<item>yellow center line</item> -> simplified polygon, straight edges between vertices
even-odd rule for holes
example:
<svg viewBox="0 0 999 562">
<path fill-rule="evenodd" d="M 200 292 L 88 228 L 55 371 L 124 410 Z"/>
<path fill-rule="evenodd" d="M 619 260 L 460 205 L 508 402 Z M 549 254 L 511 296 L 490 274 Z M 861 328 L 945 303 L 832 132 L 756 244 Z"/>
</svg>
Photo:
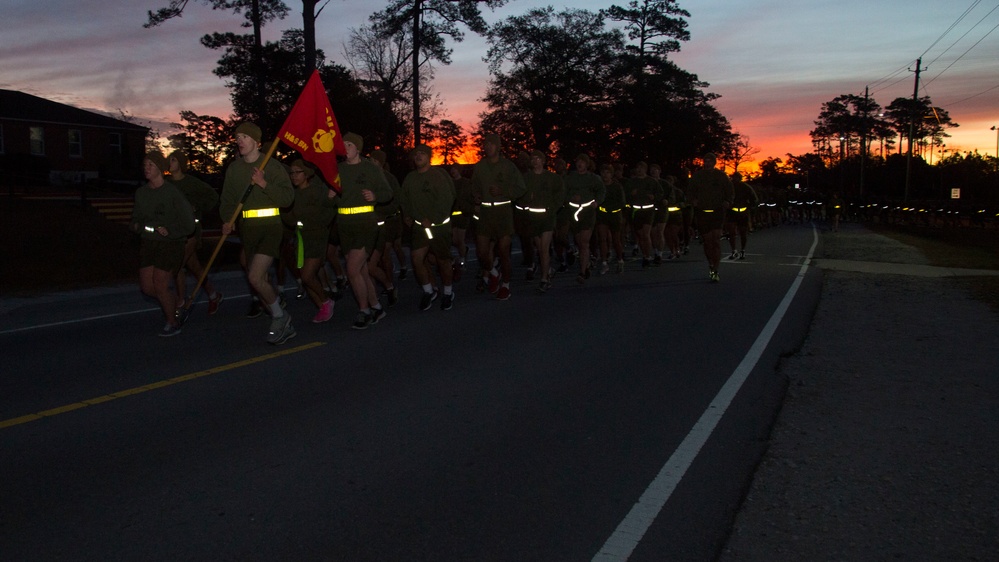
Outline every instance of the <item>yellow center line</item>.
<svg viewBox="0 0 999 562">
<path fill-rule="evenodd" d="M 120 391 L 47 410 L 6 420 L 0 421 L 0 429 L 6 428 L 34 421 L 117 399 L 138 394 L 211 375 L 243 367 L 325 345 L 325 342 L 313 342 L 308 344 L 212 368 L 175 377 Z"/>
</svg>

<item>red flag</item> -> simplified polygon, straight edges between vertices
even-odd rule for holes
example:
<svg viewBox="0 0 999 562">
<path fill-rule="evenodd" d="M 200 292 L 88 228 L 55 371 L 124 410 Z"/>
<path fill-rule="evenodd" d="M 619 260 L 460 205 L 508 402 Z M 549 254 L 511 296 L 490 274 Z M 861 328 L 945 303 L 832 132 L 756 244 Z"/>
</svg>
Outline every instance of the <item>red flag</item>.
<svg viewBox="0 0 999 562">
<path fill-rule="evenodd" d="M 318 70 L 314 70 L 278 134 L 280 140 L 302 154 L 303 159 L 317 166 L 329 184 L 339 193 L 341 189 L 339 178 L 336 155 L 345 155 L 345 149 L 339 128 L 324 88 L 321 82 Z"/>
</svg>

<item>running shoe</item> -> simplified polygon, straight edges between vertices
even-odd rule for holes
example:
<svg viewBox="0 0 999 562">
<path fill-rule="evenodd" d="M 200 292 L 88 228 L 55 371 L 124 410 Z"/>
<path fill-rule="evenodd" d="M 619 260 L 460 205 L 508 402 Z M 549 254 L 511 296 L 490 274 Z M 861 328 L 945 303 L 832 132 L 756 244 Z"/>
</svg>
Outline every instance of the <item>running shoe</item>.
<svg viewBox="0 0 999 562">
<path fill-rule="evenodd" d="M 733 260 L 737 259 L 738 255 L 736 251 L 732 251 L 732 253 L 726 258 L 729 260 Z"/>
<path fill-rule="evenodd" d="M 371 325 L 377 324 L 381 320 L 387 316 L 387 312 L 381 308 L 372 308 L 371 317 Z"/>
<path fill-rule="evenodd" d="M 715 271 L 710 271 L 709 273 L 709 277 L 710 281 L 714 283 L 718 283 L 720 280 L 718 273 Z"/>
<path fill-rule="evenodd" d="M 605 261 L 603 261 L 600 268 L 600 275 L 604 275 L 608 273 L 610 269 L 608 263 Z"/>
<path fill-rule="evenodd" d="M 656 254 L 653 260 L 653 264 L 657 266 L 661 265 L 663 261 L 662 258 L 661 254 Z"/>
<path fill-rule="evenodd" d="M 441 301 L 441 310 L 451 310 L 453 306 L 454 298 L 454 293 L 449 294 L 444 294 Z"/>
<path fill-rule="evenodd" d="M 372 321 L 372 316 L 370 313 L 358 312 L 358 313 L 353 324 L 352 323 L 352 328 L 362 330 L 368 328 Z"/>
<path fill-rule="evenodd" d="M 622 273 L 624 269 L 624 260 L 618 260 L 616 266 L 616 272 L 618 273 Z"/>
<path fill-rule="evenodd" d="M 550 289 L 552 285 L 550 281 L 546 280 L 542 280 L 539 284 L 537 291 L 540 295 L 546 292 Z"/>
<path fill-rule="evenodd" d="M 316 315 L 312 320 L 313 323 L 322 323 L 330 320 L 334 312 L 334 301 L 331 299 L 327 299 L 320 307 Z"/>
<path fill-rule="evenodd" d="M 432 307 L 432 302 L 436 299 L 438 295 L 437 291 L 433 291 L 430 293 L 423 292 L 419 306 L 420 310 L 423 311 L 427 310 Z"/>
<path fill-rule="evenodd" d="M 511 292 L 508 287 L 502 286 L 504 287 L 500 287 L 496 293 L 496 300 L 507 300 L 511 297 Z"/>
<path fill-rule="evenodd" d="M 745 258 L 745 251 L 743 250 L 741 251 L 740 251 L 738 259 L 740 260 L 744 260 Z"/>
<path fill-rule="evenodd" d="M 214 298 L 210 298 L 208 302 L 207 314 L 210 316 L 214 315 L 218 310 L 220 305 L 224 298 L 221 292 L 216 291 Z"/>
<path fill-rule="evenodd" d="M 260 300 L 256 298 L 251 298 L 250 306 L 246 314 L 246 318 L 255 318 L 260 316 L 263 312 L 263 306 Z"/>
<path fill-rule="evenodd" d="M 181 333 L 181 325 L 165 324 L 163 328 L 158 335 L 161 337 L 171 337 L 177 335 Z"/>
<path fill-rule="evenodd" d="M 303 299 L 306 295 L 306 291 L 303 284 L 301 280 L 297 280 L 297 288 L 296 299 L 299 300 Z"/>
<path fill-rule="evenodd" d="M 287 313 L 279 317 L 272 318 L 268 335 L 267 341 L 273 345 L 278 345 L 297 335 L 295 330 L 291 324 L 291 316 Z"/>
<path fill-rule="evenodd" d="M 525 280 L 530 281 L 534 280 L 535 274 L 535 268 L 536 267 L 532 266 L 526 270 L 525 276 Z"/>
<path fill-rule="evenodd" d="M 394 287 L 393 288 L 384 290 L 383 293 L 386 297 L 388 306 L 394 306 L 398 301 L 398 289 Z"/>
<path fill-rule="evenodd" d="M 488 281 L 488 291 L 493 294 L 496 294 L 499 289 L 500 281 L 499 277 L 490 273 Z"/>
</svg>

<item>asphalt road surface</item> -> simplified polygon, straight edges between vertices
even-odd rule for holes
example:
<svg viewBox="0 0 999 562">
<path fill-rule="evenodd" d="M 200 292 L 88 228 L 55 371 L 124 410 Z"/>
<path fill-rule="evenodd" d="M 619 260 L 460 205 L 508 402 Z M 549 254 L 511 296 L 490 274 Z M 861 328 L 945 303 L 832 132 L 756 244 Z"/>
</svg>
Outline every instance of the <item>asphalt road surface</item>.
<svg viewBox="0 0 999 562">
<path fill-rule="evenodd" d="M 201 302 L 178 337 L 157 338 L 161 313 L 132 286 L 24 299 L 0 299 L 0 346 L 4 358 L 0 386 L 0 554 L 3 560 L 295 560 L 394 561 L 711 560 L 718 554 L 763 448 L 786 384 L 773 370 L 779 356 L 800 346 L 819 296 L 821 274 L 807 263 L 818 241 L 811 227 L 784 227 L 752 233 L 746 261 L 722 263 L 720 284 L 711 284 L 699 244 L 685 258 L 645 271 L 631 261 L 623 274 L 595 275 L 582 287 L 572 274 L 562 274 L 548 293 L 538 296 L 517 269 L 511 300 L 502 302 L 474 292 L 471 274 L 457 284 L 454 310 L 417 310 L 419 288 L 410 280 L 400 283 L 401 300 L 380 323 L 363 332 L 349 328 L 357 306 L 348 298 L 340 301 L 330 323 L 313 325 L 313 304 L 287 294 L 298 335 L 280 347 L 264 343 L 269 318 L 245 319 L 246 286 L 233 274 L 217 281 L 226 298 L 218 315 L 208 318 Z"/>
</svg>

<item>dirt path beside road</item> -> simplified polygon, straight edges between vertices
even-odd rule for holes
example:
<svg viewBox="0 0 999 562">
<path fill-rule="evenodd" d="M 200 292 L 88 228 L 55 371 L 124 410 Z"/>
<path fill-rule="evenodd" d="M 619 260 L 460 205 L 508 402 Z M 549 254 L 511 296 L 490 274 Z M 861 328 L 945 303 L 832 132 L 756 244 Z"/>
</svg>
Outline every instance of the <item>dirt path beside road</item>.
<svg viewBox="0 0 999 562">
<path fill-rule="evenodd" d="M 816 264 L 825 269 L 823 292 L 810 332 L 800 352 L 782 362 L 779 374 L 788 377 L 789 391 L 772 433 L 770 447 L 759 466 L 720 560 L 996 560 L 999 544 L 999 316 L 968 295 L 952 272 L 925 276 L 927 262 L 919 250 L 855 225 L 844 225 L 838 233 L 825 232 Z M 845 262 L 864 262 L 863 267 L 845 267 Z M 872 268 L 871 264 L 897 264 Z"/>
</svg>

